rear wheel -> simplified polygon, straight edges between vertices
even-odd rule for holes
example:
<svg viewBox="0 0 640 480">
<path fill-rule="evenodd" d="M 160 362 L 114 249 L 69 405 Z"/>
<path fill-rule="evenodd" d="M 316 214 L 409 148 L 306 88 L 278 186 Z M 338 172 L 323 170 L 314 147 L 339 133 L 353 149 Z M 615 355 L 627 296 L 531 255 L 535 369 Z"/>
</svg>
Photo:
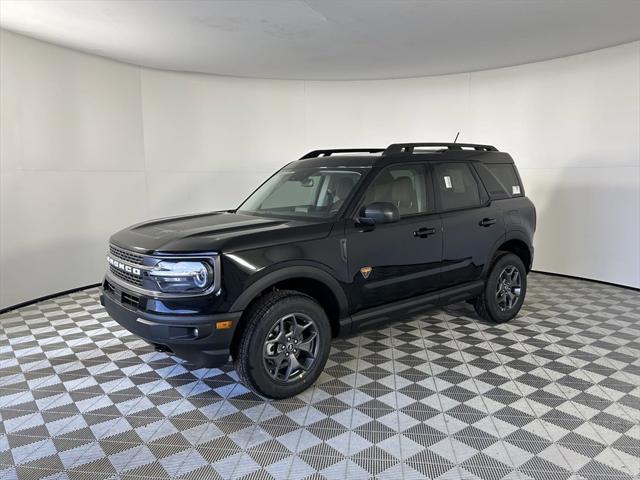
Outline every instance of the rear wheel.
<svg viewBox="0 0 640 480">
<path fill-rule="evenodd" d="M 248 313 L 247 324 L 234 359 L 236 370 L 244 384 L 258 394 L 271 398 L 285 398 L 293 396 L 303 391 L 313 384 L 323 370 L 329 354 L 331 339 L 331 330 L 328 318 L 322 307 L 312 298 L 297 291 L 273 291 L 258 300 Z"/>
<path fill-rule="evenodd" d="M 474 308 L 480 317 L 498 323 L 506 322 L 514 318 L 520 310 L 524 301 L 527 285 L 526 269 L 522 261 L 517 255 L 510 253 L 503 253 L 496 258 L 490 272 L 484 287 L 483 293 L 474 299 Z"/>
</svg>

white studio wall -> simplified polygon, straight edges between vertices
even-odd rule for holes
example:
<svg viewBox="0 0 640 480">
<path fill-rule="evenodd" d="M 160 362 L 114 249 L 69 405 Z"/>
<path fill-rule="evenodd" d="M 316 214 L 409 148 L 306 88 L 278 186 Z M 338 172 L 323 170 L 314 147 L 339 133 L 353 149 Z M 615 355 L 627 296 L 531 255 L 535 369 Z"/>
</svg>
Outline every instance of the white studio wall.
<svg viewBox="0 0 640 480">
<path fill-rule="evenodd" d="M 535 269 L 640 287 L 640 42 L 560 59 L 510 68 L 464 74 L 401 80 L 344 82 L 256 80 L 159 71 L 118 63 L 2 31 L 0 38 L 0 308 L 59 291 L 99 282 L 104 270 L 104 255 L 109 235 L 124 226 L 153 217 L 234 207 L 271 172 L 311 149 L 325 147 L 382 146 L 398 141 L 449 141 L 461 130 L 460 141 L 492 144 L 514 155 L 527 189 L 538 210 Z"/>
</svg>

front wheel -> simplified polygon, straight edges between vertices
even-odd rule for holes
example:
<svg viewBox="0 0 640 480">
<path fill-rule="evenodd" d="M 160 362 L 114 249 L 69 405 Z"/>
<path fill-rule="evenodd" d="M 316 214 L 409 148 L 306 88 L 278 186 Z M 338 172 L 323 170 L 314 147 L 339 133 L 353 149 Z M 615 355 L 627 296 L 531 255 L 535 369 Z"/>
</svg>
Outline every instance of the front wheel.
<svg viewBox="0 0 640 480">
<path fill-rule="evenodd" d="M 486 281 L 483 293 L 474 300 L 474 308 L 480 317 L 498 323 L 503 323 L 515 318 L 523 304 L 527 287 L 527 271 L 522 261 L 517 255 L 510 253 L 505 253 L 497 257 Z"/>
<path fill-rule="evenodd" d="M 287 398 L 302 392 L 314 383 L 321 373 L 328 358 L 331 340 L 331 330 L 329 321 L 322 307 L 312 298 L 299 292 L 282 290 L 272 292 L 259 299 L 249 312 L 246 319 L 247 323 L 234 359 L 235 368 L 244 384 L 259 395 L 270 398 Z"/>
</svg>

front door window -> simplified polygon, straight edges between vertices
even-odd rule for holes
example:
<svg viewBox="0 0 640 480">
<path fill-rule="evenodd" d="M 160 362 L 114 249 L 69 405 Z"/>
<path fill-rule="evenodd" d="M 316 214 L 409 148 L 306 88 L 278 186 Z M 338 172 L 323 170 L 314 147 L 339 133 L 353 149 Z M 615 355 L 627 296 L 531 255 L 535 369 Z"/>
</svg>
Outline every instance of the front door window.
<svg viewBox="0 0 640 480">
<path fill-rule="evenodd" d="M 375 202 L 388 202 L 394 204 L 398 209 L 401 217 L 425 213 L 430 209 L 427 200 L 425 174 L 424 166 L 420 164 L 403 165 L 391 166 L 382 171 L 368 188 L 362 203 L 363 207 Z"/>
</svg>

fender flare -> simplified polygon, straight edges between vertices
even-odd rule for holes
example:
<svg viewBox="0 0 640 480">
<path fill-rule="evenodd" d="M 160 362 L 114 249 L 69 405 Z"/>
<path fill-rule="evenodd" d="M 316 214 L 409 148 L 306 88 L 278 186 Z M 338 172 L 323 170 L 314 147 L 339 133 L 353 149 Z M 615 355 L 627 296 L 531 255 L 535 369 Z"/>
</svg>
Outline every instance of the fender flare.
<svg viewBox="0 0 640 480">
<path fill-rule="evenodd" d="M 481 278 L 486 278 L 490 269 L 491 269 L 492 263 L 497 251 L 499 250 L 500 246 L 506 242 L 507 238 L 506 234 L 502 234 L 497 240 L 495 240 L 489 251 L 491 253 L 486 257 L 486 261 L 483 266 L 481 274 Z"/>
<path fill-rule="evenodd" d="M 348 317 L 348 302 L 344 291 L 337 280 L 329 273 L 317 267 L 296 265 L 298 266 L 291 266 L 283 267 L 266 274 L 255 281 L 248 286 L 233 303 L 230 309 L 233 312 L 245 310 L 248 306 L 262 291 L 279 282 L 295 278 L 306 278 L 318 281 L 324 284 L 332 293 L 338 302 L 340 318 Z"/>
<path fill-rule="evenodd" d="M 525 232 L 520 230 L 508 230 L 501 240 L 494 245 L 492 253 L 490 259 L 493 259 L 500 248 L 503 244 L 513 240 L 517 240 L 522 242 L 528 250 L 531 258 L 533 261 L 533 249 L 527 236 Z M 482 274 L 486 274 L 491 265 L 488 262 Z M 526 267 L 530 269 L 532 265 L 526 265 Z"/>
</svg>

